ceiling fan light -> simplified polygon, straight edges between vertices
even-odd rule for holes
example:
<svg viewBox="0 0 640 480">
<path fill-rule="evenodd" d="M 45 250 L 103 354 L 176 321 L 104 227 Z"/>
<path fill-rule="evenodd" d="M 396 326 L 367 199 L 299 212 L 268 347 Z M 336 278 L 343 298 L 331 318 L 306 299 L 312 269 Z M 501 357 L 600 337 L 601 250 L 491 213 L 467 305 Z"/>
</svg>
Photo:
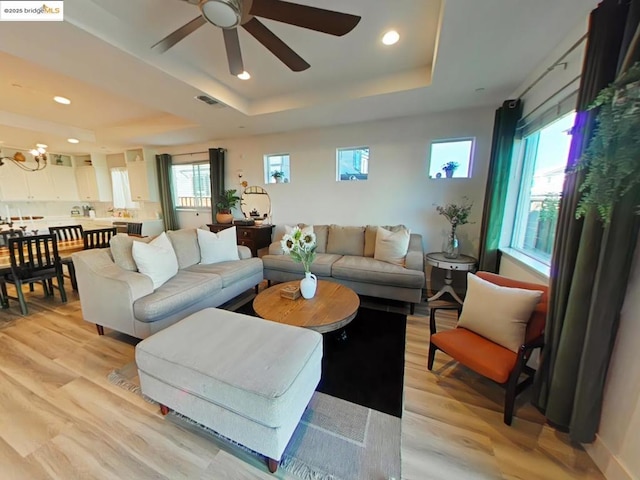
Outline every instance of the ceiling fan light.
<svg viewBox="0 0 640 480">
<path fill-rule="evenodd" d="M 202 0 L 199 6 L 204 18 L 211 23 L 221 28 L 235 28 L 240 24 L 241 18 L 241 9 L 238 0 Z"/>
</svg>

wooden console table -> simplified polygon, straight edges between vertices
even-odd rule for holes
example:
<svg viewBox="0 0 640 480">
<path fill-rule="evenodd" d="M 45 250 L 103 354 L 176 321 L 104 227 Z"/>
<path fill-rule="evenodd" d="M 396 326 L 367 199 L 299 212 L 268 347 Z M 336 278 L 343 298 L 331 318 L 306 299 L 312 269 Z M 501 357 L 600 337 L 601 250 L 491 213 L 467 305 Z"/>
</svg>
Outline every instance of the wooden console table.
<svg viewBox="0 0 640 480">
<path fill-rule="evenodd" d="M 236 227 L 237 239 L 238 245 L 242 245 L 248 247 L 251 251 L 254 257 L 258 256 L 258 250 L 262 248 L 269 247 L 271 240 L 272 231 L 275 226 L 273 225 L 245 226 L 229 224 L 207 224 L 211 232 L 217 233 L 222 230 L 234 226 Z"/>
</svg>

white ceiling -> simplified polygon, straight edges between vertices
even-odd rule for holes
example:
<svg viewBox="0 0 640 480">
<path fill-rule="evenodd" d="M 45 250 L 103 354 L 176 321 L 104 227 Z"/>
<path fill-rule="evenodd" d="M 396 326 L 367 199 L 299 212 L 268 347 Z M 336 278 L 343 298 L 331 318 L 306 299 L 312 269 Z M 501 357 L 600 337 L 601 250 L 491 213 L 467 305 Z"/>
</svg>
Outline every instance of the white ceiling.
<svg viewBox="0 0 640 480">
<path fill-rule="evenodd" d="M 0 143 L 27 149 L 37 142 L 48 144 L 51 152 L 116 152 L 131 146 L 197 143 L 218 139 L 480 106 L 498 106 L 578 23 L 584 22 L 598 0 L 297 0 L 301 3 L 362 16 L 362 21 L 343 38 L 260 19 L 312 66 L 304 72 L 293 73 L 244 30 L 238 30 L 245 67 L 253 77 L 244 82 L 229 74 L 221 31 L 208 23 L 163 54 L 151 50 L 150 46 L 198 15 L 198 8 L 182 0 L 64 0 L 64 22 L 3 22 L 0 34 Z M 398 30 L 402 38 L 396 46 L 384 47 L 379 40 L 389 27 Z M 222 103 L 213 108 L 193 99 L 204 92 Z M 54 94 L 72 98 L 71 106 L 62 106 L 51 101 Z M 69 136 L 82 141 L 75 146 L 65 142 Z"/>
</svg>

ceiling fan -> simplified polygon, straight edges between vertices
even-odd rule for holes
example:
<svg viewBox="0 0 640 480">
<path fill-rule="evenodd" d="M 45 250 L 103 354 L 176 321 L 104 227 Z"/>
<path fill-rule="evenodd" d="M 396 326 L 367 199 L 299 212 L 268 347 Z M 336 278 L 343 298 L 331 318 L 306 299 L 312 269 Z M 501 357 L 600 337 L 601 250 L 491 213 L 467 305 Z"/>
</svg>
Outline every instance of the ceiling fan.
<svg viewBox="0 0 640 480">
<path fill-rule="evenodd" d="M 255 17 L 261 17 L 336 36 L 342 36 L 354 29 L 362 17 L 279 0 L 182 0 L 199 7 L 201 14 L 152 46 L 152 49 L 165 52 L 183 39 L 208 22 L 223 29 L 224 39 L 230 73 L 236 75 L 243 73 L 244 69 L 237 27 L 241 26 L 293 71 L 303 71 L 311 66 Z"/>
</svg>

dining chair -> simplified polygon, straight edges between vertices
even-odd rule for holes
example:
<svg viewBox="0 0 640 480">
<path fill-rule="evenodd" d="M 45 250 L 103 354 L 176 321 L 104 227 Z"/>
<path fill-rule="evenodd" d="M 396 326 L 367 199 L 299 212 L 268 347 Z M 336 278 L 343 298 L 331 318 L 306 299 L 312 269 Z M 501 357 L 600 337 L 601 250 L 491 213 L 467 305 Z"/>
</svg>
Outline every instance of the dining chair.
<svg viewBox="0 0 640 480">
<path fill-rule="evenodd" d="M 129 222 L 128 224 L 127 222 L 127 234 L 132 235 L 136 235 L 141 236 L 142 234 L 142 223 Z"/>
<path fill-rule="evenodd" d="M 1 242 L 0 246 L 3 246 L 8 247 L 8 239 L 10 238 L 17 237 L 21 237 L 25 235 L 21 229 L 12 229 L 4 231 L 0 232 L 0 236 Z"/>
<path fill-rule="evenodd" d="M 117 227 L 110 227 L 106 228 L 83 231 L 84 247 L 85 250 L 89 249 L 100 248 L 110 248 L 110 239 L 117 234 Z"/>
<path fill-rule="evenodd" d="M 6 295 L 6 283 L 14 284 L 16 288 L 17 298 L 20 304 L 22 314 L 27 315 L 28 311 L 22 288 L 23 284 L 28 283 L 42 282 L 43 288 L 46 296 L 53 295 L 53 289 L 58 288 L 63 304 L 67 301 L 62 270 L 62 264 L 58 252 L 57 239 L 54 234 L 39 235 L 10 238 L 8 246 L 11 265 L 10 272 L 4 275 L 2 287 L 3 293 L 8 298 L 14 298 Z M 57 284 L 52 283 L 55 277 Z"/>
<path fill-rule="evenodd" d="M 82 240 L 83 236 L 83 229 L 82 225 L 79 224 L 75 225 L 69 225 L 65 226 L 49 227 L 49 232 L 56 235 L 58 242 L 78 240 Z M 62 264 L 67 266 L 68 274 L 73 290 L 77 292 L 77 283 L 75 271 L 71 255 L 61 257 Z"/>
</svg>

